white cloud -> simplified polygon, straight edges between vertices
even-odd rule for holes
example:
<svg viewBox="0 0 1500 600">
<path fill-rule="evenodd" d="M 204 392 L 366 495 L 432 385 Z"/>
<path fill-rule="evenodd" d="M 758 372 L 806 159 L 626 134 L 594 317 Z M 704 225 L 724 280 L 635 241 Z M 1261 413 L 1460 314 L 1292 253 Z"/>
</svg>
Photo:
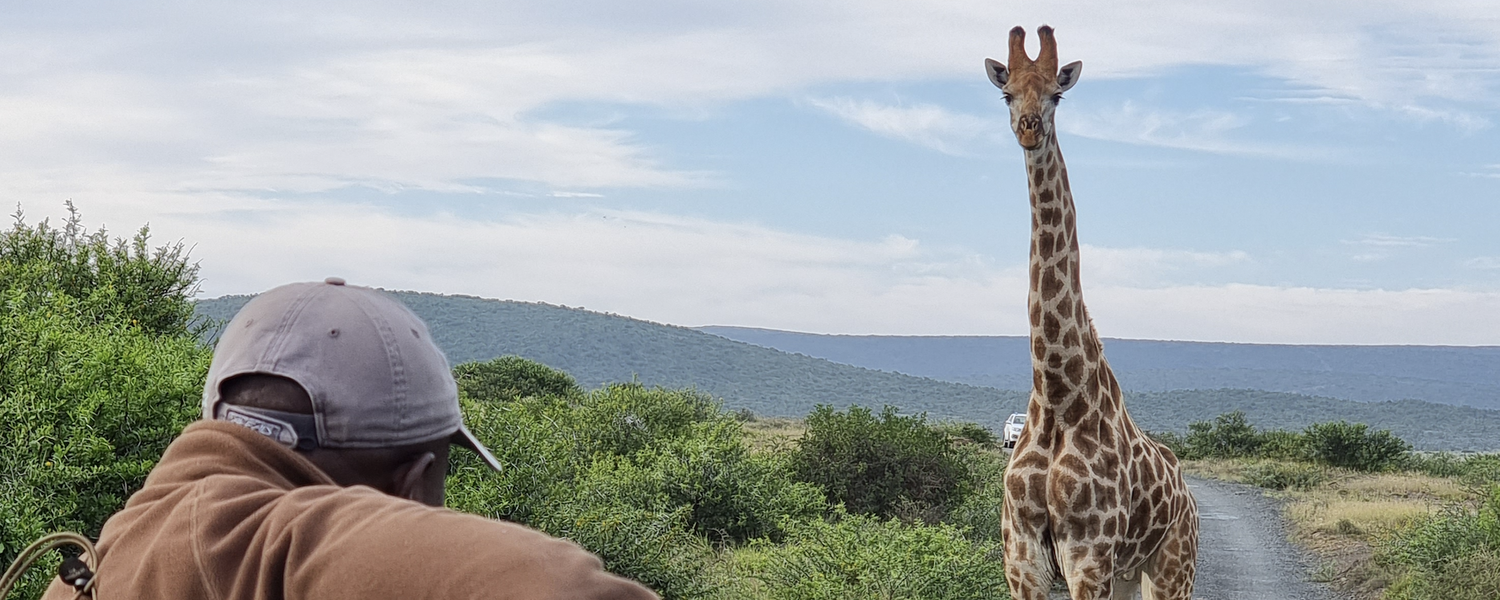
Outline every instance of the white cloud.
<svg viewBox="0 0 1500 600">
<path fill-rule="evenodd" d="M 1224 286 L 1143 288 L 1114 287 L 1086 291 L 1090 310 L 1100 330 L 1112 337 L 1268 343 L 1493 345 L 1500 336 L 1500 325 L 1473 319 L 1473 315 L 1500 312 L 1500 294 L 1441 289 L 1373 290 L 1330 289 L 1233 284 Z"/>
<path fill-rule="evenodd" d="M 871 101 L 840 97 L 808 100 L 810 104 L 849 122 L 883 136 L 910 142 L 951 155 L 966 155 L 971 153 L 970 148 L 977 142 L 992 142 L 999 130 L 994 120 L 953 112 L 937 105 L 921 104 L 909 106 L 889 105 Z"/>
<path fill-rule="evenodd" d="M 1301 160 L 1327 160 L 1336 158 L 1339 154 L 1332 149 L 1281 144 L 1269 144 L 1241 139 L 1245 135 L 1244 131 L 1251 123 L 1247 117 L 1226 111 L 1205 109 L 1182 111 L 1143 107 L 1127 100 L 1116 107 L 1061 111 L 1057 119 L 1059 130 L 1088 138 L 1139 145 L 1163 147 L 1231 155 L 1268 157 Z"/>
<path fill-rule="evenodd" d="M 1340 240 L 1341 244 L 1354 247 L 1358 251 L 1349 258 L 1359 262 L 1372 262 L 1384 260 L 1392 257 L 1399 251 L 1403 250 L 1429 247 L 1434 245 L 1453 242 L 1453 239 L 1422 236 L 1397 236 L 1380 233 L 1368 233 L 1357 239 L 1351 240 Z"/>
<path fill-rule="evenodd" d="M 1139 287 L 1159 286 L 1167 282 L 1199 279 L 1222 279 L 1221 272 L 1228 268 L 1251 264 L 1255 261 L 1246 251 L 1209 252 L 1175 249 L 1147 248 L 1112 248 L 1083 244 L 1080 248 L 1081 267 L 1086 289 L 1094 284 Z"/>
<path fill-rule="evenodd" d="M 483 219 L 441 213 L 415 217 L 368 206 L 259 200 L 224 195 L 216 208 L 158 197 L 152 210 L 143 202 L 83 208 L 86 222 L 139 223 L 142 212 L 150 209 L 157 242 L 183 240 L 203 262 L 203 296 L 257 292 L 285 282 L 337 275 L 366 285 L 564 304 L 680 325 L 727 324 L 834 333 L 937 334 L 1025 334 L 1026 276 L 1024 263 L 998 263 L 983 256 L 898 235 L 872 240 L 851 240 L 792 233 L 757 225 L 627 211 L 544 212 Z M 1437 289 L 1357 290 L 1232 284 L 1189 286 L 1160 283 L 1164 273 L 1230 268 L 1253 260 L 1244 253 L 1085 246 L 1085 295 L 1101 332 L 1110 337 L 1292 343 L 1485 344 L 1500 338 L 1500 325 L 1466 317 L 1500 311 L 1500 294 Z M 32 222 L 48 211 L 31 210 Z"/>
<path fill-rule="evenodd" d="M 1464 262 L 1465 266 L 1473 269 L 1486 270 L 1500 270 L 1500 256 L 1481 256 L 1469 259 Z"/>
<path fill-rule="evenodd" d="M 478 180 L 517 179 L 565 188 L 698 186 L 714 174 L 684 172 L 662 161 L 630 132 L 606 127 L 567 126 L 527 117 L 558 102 L 620 102 L 685 108 L 789 92 L 826 82 L 980 79 L 980 58 L 1004 52 L 1004 32 L 1013 24 L 1057 26 L 1064 56 L 1088 62 L 1088 77 L 1137 76 L 1183 65 L 1233 65 L 1257 69 L 1323 96 L 1345 98 L 1468 130 L 1489 125 L 1470 105 L 1493 107 L 1500 88 L 1500 17 L 1485 4 L 1459 0 L 1308 3 L 1288 0 L 1205 4 L 1163 0 L 1123 4 L 1017 1 L 998 11 L 992 2 L 950 0 L 914 6 L 892 0 L 855 3 L 760 1 L 709 6 L 678 2 L 621 5 L 605 2 L 413 5 L 376 0 L 366 3 L 254 4 L 212 9 L 190 3 L 162 2 L 122 10 L 109 5 L 39 5 L 13 12 L 0 28 L 0 131 L 0 166 L 5 172 L 48 171 L 65 180 L 104 177 L 113 168 L 137 173 L 156 188 L 312 190 L 349 186 L 474 191 Z M 1230 135 L 1245 123 L 1233 114 L 1205 111 L 1172 115 L 1127 105 L 1098 115 L 1067 117 L 1075 133 L 1115 140 L 1234 154 L 1302 156 L 1310 150 L 1243 143 Z M 893 107 L 834 98 L 828 108 L 876 132 L 961 154 L 989 121 L 925 105 Z"/>
</svg>

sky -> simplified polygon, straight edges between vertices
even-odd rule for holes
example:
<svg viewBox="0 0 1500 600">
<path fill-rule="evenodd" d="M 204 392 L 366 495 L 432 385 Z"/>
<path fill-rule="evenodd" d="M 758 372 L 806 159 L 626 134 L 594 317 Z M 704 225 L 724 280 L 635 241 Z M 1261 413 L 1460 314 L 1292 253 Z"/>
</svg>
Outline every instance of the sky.
<svg viewBox="0 0 1500 600">
<path fill-rule="evenodd" d="M 738 2 L 546 0 L 202 3 L 7 0 L 0 14 L 0 204 L 19 209 L 27 223 L 62 219 L 71 200 L 87 225 L 125 236 L 148 224 L 155 244 L 183 243 L 201 265 L 201 297 L 253 293 L 287 282 L 338 276 L 361 285 L 566 305 L 678 325 L 734 325 L 841 334 L 1024 335 L 1029 222 L 1024 167 L 1001 96 L 983 73 L 984 57 L 1005 58 L 1007 29 L 1053 25 L 1062 62 L 1083 61 L 1082 77 L 1057 110 L 1057 126 L 1077 205 L 1085 298 L 1096 325 L 1106 337 L 1295 344 L 1500 344 L 1500 13 L 1491 0 L 1268 0 L 1100 2 L 747 0 Z"/>
</svg>

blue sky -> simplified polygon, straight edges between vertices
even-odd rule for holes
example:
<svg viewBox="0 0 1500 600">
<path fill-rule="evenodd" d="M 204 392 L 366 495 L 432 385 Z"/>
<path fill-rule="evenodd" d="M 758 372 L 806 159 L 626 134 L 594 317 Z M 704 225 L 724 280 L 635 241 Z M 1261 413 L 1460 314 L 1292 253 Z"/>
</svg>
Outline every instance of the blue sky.
<svg viewBox="0 0 1500 600">
<path fill-rule="evenodd" d="M 203 296 L 256 292 L 284 282 L 338 275 L 366 285 L 564 304 L 680 325 L 726 324 L 836 333 L 1023 334 L 1028 219 L 1022 163 L 999 94 L 982 74 L 983 57 L 1002 58 L 1009 27 L 1055 26 L 1063 61 L 1083 60 L 1083 76 L 1058 110 L 1058 126 L 1078 205 L 1086 298 L 1100 331 L 1111 337 L 1293 343 L 1498 344 L 1500 330 L 1500 12 L 1487 2 L 993 2 L 601 2 L 419 3 L 374 1 L 251 4 L 11 2 L 0 24 L 0 197 L 34 220 L 61 215 L 70 198 L 89 222 L 123 233 L 149 222 L 158 242 L 182 240 L 202 263 Z"/>
</svg>

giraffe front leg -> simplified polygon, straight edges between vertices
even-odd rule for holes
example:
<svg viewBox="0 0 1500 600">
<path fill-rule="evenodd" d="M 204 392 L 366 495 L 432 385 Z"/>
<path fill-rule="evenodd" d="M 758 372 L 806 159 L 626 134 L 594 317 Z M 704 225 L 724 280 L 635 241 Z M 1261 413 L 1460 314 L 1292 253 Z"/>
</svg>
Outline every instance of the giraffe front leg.
<svg viewBox="0 0 1500 600">
<path fill-rule="evenodd" d="M 1062 575 L 1067 583 L 1072 600 L 1111 600 L 1114 596 L 1113 592 L 1114 576 L 1114 548 L 1112 543 L 1103 539 L 1083 539 L 1057 542 L 1057 555 Z"/>
<path fill-rule="evenodd" d="M 1002 511 L 1002 532 L 1006 578 L 1012 597 L 1016 600 L 1046 600 L 1056 575 L 1056 571 L 1045 509 L 1027 504 L 1026 479 L 1020 476 L 1017 469 L 1010 469 L 1007 474 L 1008 493 Z"/>
<path fill-rule="evenodd" d="M 1050 551 L 1039 538 L 1023 538 L 1013 535 L 1007 537 L 1004 547 L 1006 579 L 1012 596 L 1015 600 L 1048 600 L 1048 595 L 1055 578 Z"/>
</svg>

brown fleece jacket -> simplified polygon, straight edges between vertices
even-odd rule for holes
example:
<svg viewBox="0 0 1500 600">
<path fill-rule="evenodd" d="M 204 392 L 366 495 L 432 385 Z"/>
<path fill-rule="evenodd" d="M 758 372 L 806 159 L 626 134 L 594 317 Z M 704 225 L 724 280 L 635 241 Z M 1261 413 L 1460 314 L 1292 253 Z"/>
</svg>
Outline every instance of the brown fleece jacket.
<svg viewBox="0 0 1500 600">
<path fill-rule="evenodd" d="M 640 585 L 605 572 L 599 559 L 572 543 L 520 526 L 395 498 L 365 486 L 339 487 L 307 459 L 246 428 L 222 422 L 202 421 L 190 425 L 170 446 L 141 489 L 104 525 L 98 546 L 102 559 L 98 572 L 97 600 L 198 599 L 206 600 L 432 598 L 649 600 L 657 597 Z M 73 589 L 55 579 L 44 599 L 65 600 L 74 596 Z"/>
</svg>

